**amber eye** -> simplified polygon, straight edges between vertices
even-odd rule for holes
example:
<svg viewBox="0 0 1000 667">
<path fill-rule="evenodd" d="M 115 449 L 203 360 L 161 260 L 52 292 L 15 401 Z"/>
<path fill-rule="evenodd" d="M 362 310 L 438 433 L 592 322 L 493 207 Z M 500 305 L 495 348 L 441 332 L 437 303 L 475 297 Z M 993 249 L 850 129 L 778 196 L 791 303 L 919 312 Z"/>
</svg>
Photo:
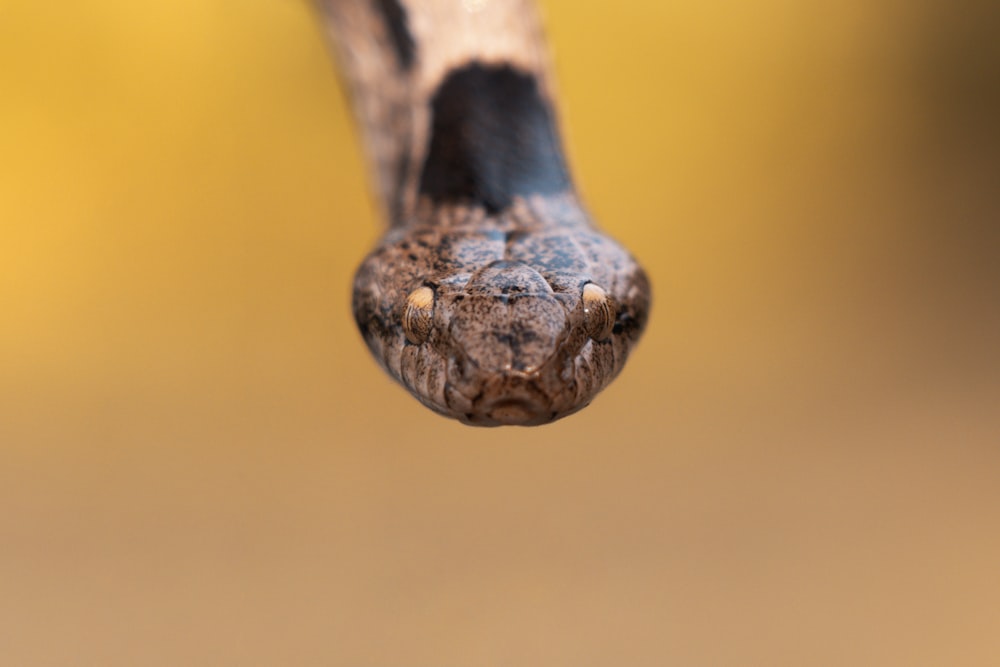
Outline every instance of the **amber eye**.
<svg viewBox="0 0 1000 667">
<path fill-rule="evenodd" d="M 583 288 L 582 297 L 585 328 L 588 335 L 596 341 L 606 340 L 610 335 L 615 321 L 616 315 L 614 304 L 603 288 L 593 283 L 587 283 Z"/>
<path fill-rule="evenodd" d="M 402 319 L 402 324 L 406 337 L 411 343 L 419 345 L 426 341 L 431 331 L 434 306 L 434 292 L 430 287 L 422 286 L 411 292 L 407 298 Z"/>
</svg>

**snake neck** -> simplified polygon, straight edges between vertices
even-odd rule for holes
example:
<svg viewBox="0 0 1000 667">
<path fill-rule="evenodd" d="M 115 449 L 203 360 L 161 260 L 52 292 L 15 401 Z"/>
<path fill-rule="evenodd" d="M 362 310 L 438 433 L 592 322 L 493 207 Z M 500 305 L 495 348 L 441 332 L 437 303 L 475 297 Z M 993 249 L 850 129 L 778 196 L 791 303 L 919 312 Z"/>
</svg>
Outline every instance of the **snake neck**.
<svg viewBox="0 0 1000 667">
<path fill-rule="evenodd" d="M 377 196 L 392 227 L 422 222 L 439 209 L 457 205 L 483 209 L 487 215 L 498 215 L 525 198 L 572 193 L 572 185 L 559 139 L 547 50 L 534 0 L 318 0 L 346 79 L 370 159 Z"/>
</svg>

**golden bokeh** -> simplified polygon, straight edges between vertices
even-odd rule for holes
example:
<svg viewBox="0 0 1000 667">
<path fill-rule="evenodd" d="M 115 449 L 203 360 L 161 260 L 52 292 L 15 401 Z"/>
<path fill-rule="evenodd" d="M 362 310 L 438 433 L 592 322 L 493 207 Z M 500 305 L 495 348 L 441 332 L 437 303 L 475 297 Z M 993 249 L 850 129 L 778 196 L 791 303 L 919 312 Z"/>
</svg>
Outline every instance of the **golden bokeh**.
<svg viewBox="0 0 1000 667">
<path fill-rule="evenodd" d="M 473 429 L 435 416 L 390 382 L 368 355 L 349 315 L 352 271 L 380 233 L 347 103 L 312 12 L 298 0 L 139 2 L 0 0 L 0 665 L 301 665 L 469 667 L 552 665 L 847 665 L 1000 665 L 1000 154 L 998 10 L 987 3 L 902 2 L 793 3 L 544 2 L 558 72 L 563 127 L 577 181 L 598 220 L 637 254 L 655 282 L 650 328 L 622 377 L 584 412 L 544 428 Z"/>
</svg>

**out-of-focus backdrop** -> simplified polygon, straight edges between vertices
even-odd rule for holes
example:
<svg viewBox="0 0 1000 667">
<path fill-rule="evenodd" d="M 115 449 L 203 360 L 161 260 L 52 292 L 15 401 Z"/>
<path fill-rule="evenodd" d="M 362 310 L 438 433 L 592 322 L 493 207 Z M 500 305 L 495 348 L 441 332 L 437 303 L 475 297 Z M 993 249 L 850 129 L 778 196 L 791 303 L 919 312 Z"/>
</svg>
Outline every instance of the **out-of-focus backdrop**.
<svg viewBox="0 0 1000 667">
<path fill-rule="evenodd" d="M 544 2 L 562 94 L 562 120 L 576 177 L 597 219 L 638 254 L 655 283 L 655 306 L 647 334 L 621 378 L 582 413 L 545 428 L 476 430 L 436 417 L 394 386 L 370 359 L 350 319 L 348 292 L 353 269 L 378 235 L 358 138 L 313 13 L 296 0 L 137 2 L 2 0 L 0 18 L 0 665 L 302 665 L 470 667 L 501 665 L 860 665 L 1000 665 L 1000 315 L 999 12 L 997 3 L 895 2 Z"/>
</svg>

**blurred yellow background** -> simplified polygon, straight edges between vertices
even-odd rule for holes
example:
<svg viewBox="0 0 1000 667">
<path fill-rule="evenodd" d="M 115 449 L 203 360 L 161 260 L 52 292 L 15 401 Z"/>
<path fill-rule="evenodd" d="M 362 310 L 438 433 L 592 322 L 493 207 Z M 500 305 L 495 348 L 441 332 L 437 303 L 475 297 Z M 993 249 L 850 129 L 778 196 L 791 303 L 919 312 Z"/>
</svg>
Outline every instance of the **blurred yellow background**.
<svg viewBox="0 0 1000 667">
<path fill-rule="evenodd" d="M 380 233 L 346 100 L 311 11 L 295 0 L 0 2 L 0 665 L 684 666 L 757 665 L 1000 665 L 1000 196 L 997 5 L 925 0 L 905 2 L 543 2 L 560 80 L 563 125 L 576 178 L 597 218 L 640 257 L 655 283 L 655 307 L 647 334 L 622 377 L 583 413 L 540 429 L 473 429 L 436 417 L 391 383 L 366 352 L 348 313 L 352 270 Z"/>
</svg>

